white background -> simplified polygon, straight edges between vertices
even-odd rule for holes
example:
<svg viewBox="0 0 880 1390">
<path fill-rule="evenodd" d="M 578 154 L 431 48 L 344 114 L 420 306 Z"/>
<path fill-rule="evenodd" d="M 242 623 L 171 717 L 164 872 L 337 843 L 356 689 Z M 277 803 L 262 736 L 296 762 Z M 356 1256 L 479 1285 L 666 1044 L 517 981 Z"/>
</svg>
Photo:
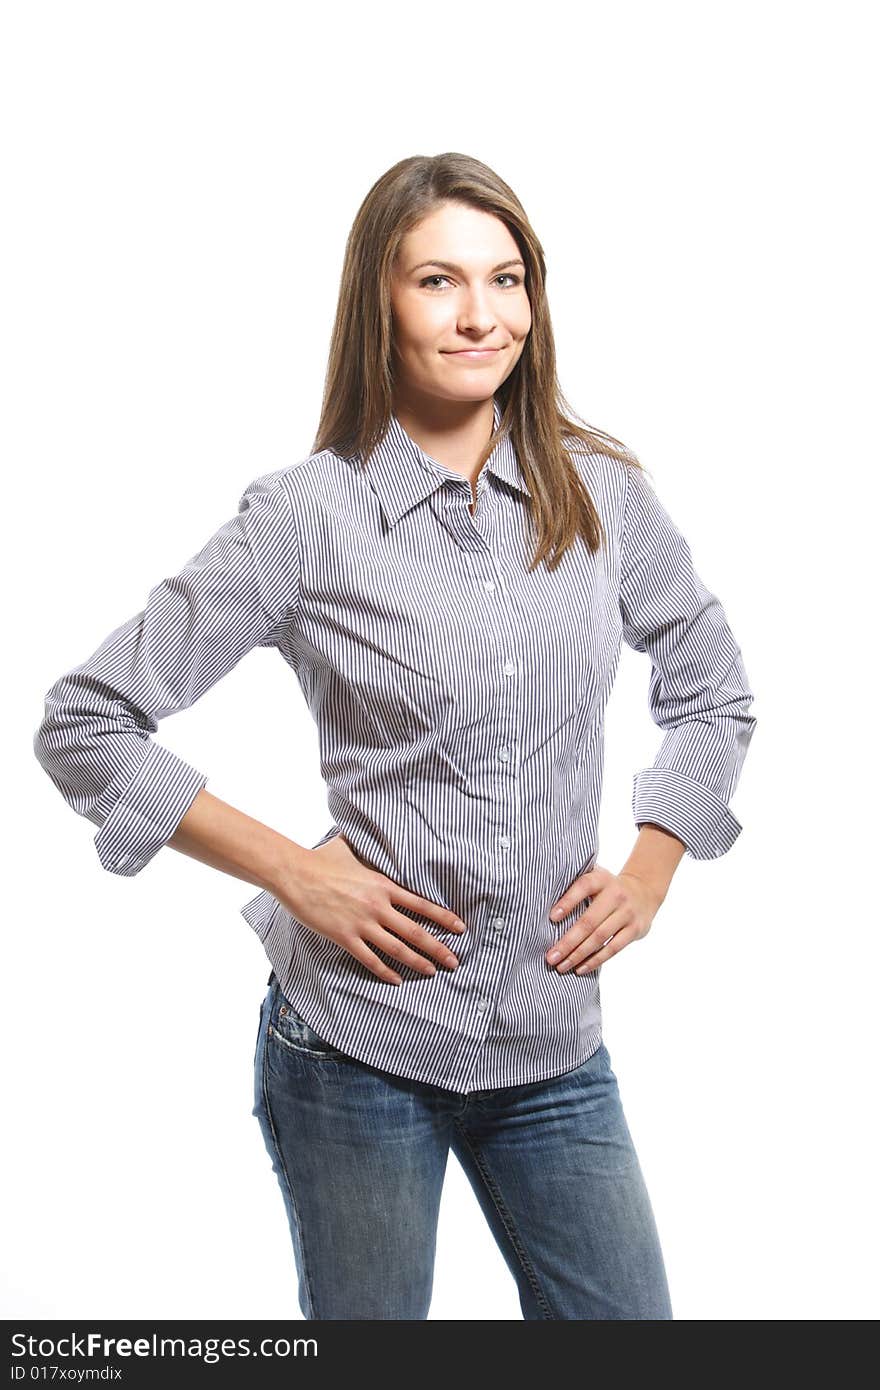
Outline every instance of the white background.
<svg viewBox="0 0 880 1390">
<path fill-rule="evenodd" d="M 561 386 L 580 416 L 633 446 L 692 547 L 698 571 L 723 602 L 756 694 L 757 729 L 732 808 L 745 829 L 730 852 L 714 862 L 683 861 L 650 934 L 602 968 L 605 1038 L 653 1200 L 677 1319 L 863 1319 L 876 1317 L 877 877 L 874 812 L 877 372 L 876 66 L 867 4 L 671 3 L 416 8 L 240 3 L 80 3 L 6 4 L 2 19 L 4 500 L 6 879 L 2 998 L 4 1123 L 2 1315 L 8 1318 L 299 1318 L 284 1204 L 252 1108 L 252 1056 L 269 963 L 238 908 L 258 890 L 165 848 L 134 880 L 102 871 L 92 844 L 95 827 L 69 810 L 36 761 L 31 747 L 47 688 L 141 606 L 152 584 L 180 567 L 234 511 L 246 482 L 311 452 L 347 230 L 368 188 L 392 164 L 413 153 L 468 152 L 493 166 L 521 197 L 547 254 Z M 209 774 L 209 790 L 305 845 L 329 825 L 313 722 L 294 678 L 275 651 L 257 650 L 192 709 L 162 724 L 162 742 Z M 516 1289 L 461 1170 L 451 1157 L 442 1205 L 432 1319 L 520 1319 Z M 625 648 L 609 713 L 599 863 L 618 872 L 632 845 L 631 781 L 660 745 L 647 708 L 648 659 Z"/>
</svg>

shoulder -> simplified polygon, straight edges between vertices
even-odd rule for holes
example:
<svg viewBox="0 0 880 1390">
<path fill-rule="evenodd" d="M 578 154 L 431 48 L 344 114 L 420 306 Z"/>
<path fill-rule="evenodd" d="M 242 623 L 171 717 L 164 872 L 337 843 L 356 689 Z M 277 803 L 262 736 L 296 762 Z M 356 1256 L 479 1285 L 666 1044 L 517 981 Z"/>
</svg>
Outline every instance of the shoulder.
<svg viewBox="0 0 880 1390">
<path fill-rule="evenodd" d="M 640 465 L 634 453 L 623 446 L 622 450 L 623 456 L 598 442 L 594 445 L 590 445 L 576 436 L 563 433 L 563 443 L 566 451 L 583 476 L 591 478 L 606 478 L 616 486 L 623 487 L 627 472 L 640 471 Z"/>
<path fill-rule="evenodd" d="M 307 516 L 337 493 L 341 484 L 352 477 L 355 472 L 354 461 L 341 455 L 330 449 L 325 449 L 253 478 L 242 491 L 239 503 L 239 511 L 256 506 L 288 511 L 293 521 Z"/>
<path fill-rule="evenodd" d="M 620 536 L 623 527 L 630 481 L 634 475 L 642 476 L 642 470 L 634 455 L 623 458 L 597 444 L 593 447 L 576 436 L 563 435 L 563 444 L 594 504 L 605 521 L 611 523 L 614 535 Z"/>
</svg>

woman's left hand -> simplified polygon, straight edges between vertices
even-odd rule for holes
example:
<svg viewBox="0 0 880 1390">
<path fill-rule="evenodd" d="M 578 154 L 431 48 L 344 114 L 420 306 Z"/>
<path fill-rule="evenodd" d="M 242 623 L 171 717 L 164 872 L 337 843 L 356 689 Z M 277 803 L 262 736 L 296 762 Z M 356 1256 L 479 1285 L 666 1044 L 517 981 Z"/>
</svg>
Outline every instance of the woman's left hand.
<svg viewBox="0 0 880 1390">
<path fill-rule="evenodd" d="M 633 941 L 646 935 L 663 900 L 656 890 L 645 880 L 625 872 L 615 875 L 598 865 L 589 872 L 577 878 L 557 901 L 550 913 L 551 920 L 560 920 L 587 896 L 592 899 L 587 910 L 546 954 L 546 962 L 563 974 L 571 970 L 580 975 L 593 970 Z"/>
</svg>

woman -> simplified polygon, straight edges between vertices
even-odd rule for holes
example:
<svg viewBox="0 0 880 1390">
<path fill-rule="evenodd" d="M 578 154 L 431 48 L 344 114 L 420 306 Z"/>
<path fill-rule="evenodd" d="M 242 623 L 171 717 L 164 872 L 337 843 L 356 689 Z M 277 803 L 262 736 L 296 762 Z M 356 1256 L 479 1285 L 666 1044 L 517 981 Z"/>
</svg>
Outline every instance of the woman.
<svg viewBox="0 0 880 1390">
<path fill-rule="evenodd" d="M 242 909 L 272 963 L 255 1050 L 255 1109 L 286 1203 L 304 1316 L 309 1319 L 425 1319 L 429 1313 L 439 1204 L 450 1145 L 465 1169 L 516 1282 L 525 1319 L 671 1319 L 672 1312 L 658 1233 L 600 1025 L 599 968 L 649 930 L 682 854 L 711 859 L 729 850 L 741 827 L 728 807 L 754 727 L 745 670 L 720 604 L 695 572 L 687 545 L 628 449 L 561 412 L 542 249 L 514 192 L 479 160 L 449 154 L 401 160 L 370 189 L 349 236 L 318 439 L 309 458 L 249 483 L 231 520 L 84 663 L 52 686 L 34 746 L 41 763 L 72 807 L 99 826 L 95 847 L 109 872 L 136 875 L 165 843 L 261 889 Z M 160 718 L 190 705 L 255 646 L 276 646 L 296 674 L 316 720 L 333 826 L 314 849 L 303 848 L 209 794 L 203 774 L 153 740 Z M 651 656 L 651 713 L 665 734 L 654 766 L 635 774 L 636 846 L 619 874 L 596 865 L 604 712 L 623 640 Z"/>
</svg>

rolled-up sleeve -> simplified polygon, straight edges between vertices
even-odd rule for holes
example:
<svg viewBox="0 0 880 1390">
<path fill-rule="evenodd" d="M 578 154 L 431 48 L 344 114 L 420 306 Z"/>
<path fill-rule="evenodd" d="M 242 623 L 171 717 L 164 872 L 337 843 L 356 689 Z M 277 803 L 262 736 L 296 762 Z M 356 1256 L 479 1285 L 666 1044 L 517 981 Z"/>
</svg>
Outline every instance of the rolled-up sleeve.
<svg viewBox="0 0 880 1390">
<path fill-rule="evenodd" d="M 654 823 L 678 836 L 693 859 L 713 859 L 728 851 L 743 828 L 727 804 L 737 785 L 756 722 L 749 710 L 753 699 L 739 646 L 729 626 L 722 605 L 694 569 L 690 548 L 641 469 L 627 464 L 621 545 L 621 581 L 620 604 L 625 642 L 636 651 L 649 653 L 652 665 L 649 686 L 651 718 L 665 733 L 653 765 L 634 774 L 632 802 L 635 824 Z"/>
<path fill-rule="evenodd" d="M 240 497 L 237 514 L 220 527 L 175 576 L 164 578 L 150 590 L 144 610 L 111 632 L 88 659 L 59 678 L 46 694 L 44 716 L 33 738 L 36 757 L 70 807 L 100 828 L 93 839 L 102 867 L 122 876 L 135 876 L 171 838 L 208 776 L 154 739 L 160 719 L 191 706 L 255 646 L 273 646 L 298 606 L 299 552 L 290 499 L 280 471 L 251 481 Z"/>
</svg>

